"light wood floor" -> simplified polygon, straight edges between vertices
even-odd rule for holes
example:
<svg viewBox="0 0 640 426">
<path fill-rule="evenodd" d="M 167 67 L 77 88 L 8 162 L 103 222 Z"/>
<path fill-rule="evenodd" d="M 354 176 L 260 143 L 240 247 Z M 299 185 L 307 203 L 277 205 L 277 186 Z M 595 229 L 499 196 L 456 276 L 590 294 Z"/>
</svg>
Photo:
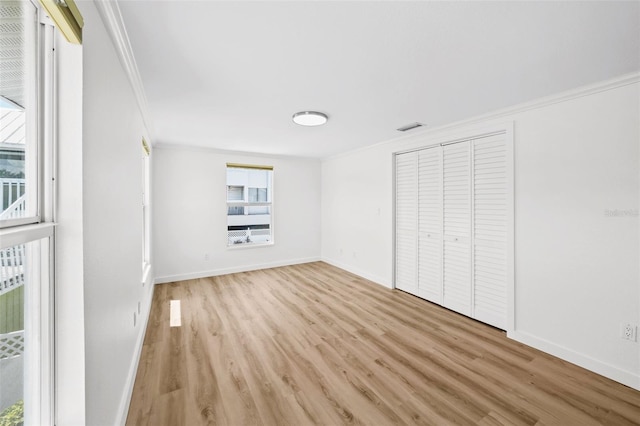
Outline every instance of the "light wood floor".
<svg viewBox="0 0 640 426">
<path fill-rule="evenodd" d="M 157 286 L 127 421 L 127 425 L 314 425 L 364 424 L 369 425 L 405 424 L 552 425 L 640 425 L 640 392 L 629 388 L 506 338 L 505 333 L 399 291 L 389 290 L 321 262 L 161 285 Z M 169 328 L 169 300 L 182 300 L 182 327 Z"/>
</svg>

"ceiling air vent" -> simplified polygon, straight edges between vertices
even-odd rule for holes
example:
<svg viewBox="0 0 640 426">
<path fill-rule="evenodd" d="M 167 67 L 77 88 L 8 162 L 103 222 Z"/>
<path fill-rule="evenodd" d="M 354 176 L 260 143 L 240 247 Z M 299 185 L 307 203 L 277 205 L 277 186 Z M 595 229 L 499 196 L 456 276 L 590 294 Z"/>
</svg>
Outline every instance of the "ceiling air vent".
<svg viewBox="0 0 640 426">
<path fill-rule="evenodd" d="M 397 129 L 398 131 L 405 132 L 423 126 L 423 124 L 418 122 L 413 122 L 415 123 L 408 124 Z"/>
</svg>

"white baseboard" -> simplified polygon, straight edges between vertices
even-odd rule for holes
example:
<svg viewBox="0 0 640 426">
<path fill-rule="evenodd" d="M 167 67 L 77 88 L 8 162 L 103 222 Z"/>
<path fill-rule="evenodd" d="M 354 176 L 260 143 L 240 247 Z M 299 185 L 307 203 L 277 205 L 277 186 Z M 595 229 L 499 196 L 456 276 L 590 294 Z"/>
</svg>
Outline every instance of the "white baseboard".
<svg viewBox="0 0 640 426">
<path fill-rule="evenodd" d="M 507 337 L 529 346 L 533 347 L 547 353 L 579 366 L 613 380 L 635 389 L 640 390 L 640 375 L 633 373 L 594 359 L 580 353 L 556 344 L 547 340 L 539 338 L 526 332 L 520 331 L 514 331 L 507 334 Z"/>
<path fill-rule="evenodd" d="M 154 291 L 154 285 L 149 289 L 147 299 L 144 303 L 144 309 L 142 312 L 146 314 L 140 316 L 145 320 L 138 323 L 138 336 L 124 390 L 117 414 L 116 421 L 117 425 L 125 426 L 128 414 L 136 376 L 141 355 L 152 304 Z"/>
<path fill-rule="evenodd" d="M 342 262 L 338 261 L 328 258 L 321 258 L 322 261 L 331 265 L 347 271 L 354 274 L 387 288 L 392 288 L 392 284 L 385 279 L 379 276 L 371 274 L 366 271 L 357 268 Z"/>
<path fill-rule="evenodd" d="M 512 339 L 574 364 L 635 389 L 640 390 L 640 374 L 627 371 L 603 362 L 594 359 L 572 350 L 537 337 L 529 333 L 521 331 L 511 331 L 506 335 Z M 341 262 L 327 258 L 323 258 L 322 261 L 367 279 L 378 284 L 391 289 L 392 285 L 382 278 L 370 274 L 364 271 Z"/>
<path fill-rule="evenodd" d="M 307 258 L 303 258 L 258 264 L 246 265 L 234 267 L 216 269 L 191 273 L 157 277 L 154 280 L 154 284 L 159 284 L 180 281 L 223 275 L 242 272 L 279 267 L 312 262 L 321 261 L 320 257 L 311 257 Z"/>
</svg>

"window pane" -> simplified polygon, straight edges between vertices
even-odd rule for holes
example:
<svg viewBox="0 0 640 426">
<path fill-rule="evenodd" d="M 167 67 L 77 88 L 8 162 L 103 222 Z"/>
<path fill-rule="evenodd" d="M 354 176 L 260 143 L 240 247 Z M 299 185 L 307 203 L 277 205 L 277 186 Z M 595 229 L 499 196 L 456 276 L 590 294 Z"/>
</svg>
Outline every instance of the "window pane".
<svg viewBox="0 0 640 426">
<path fill-rule="evenodd" d="M 229 227 L 227 232 L 228 234 L 228 245 L 238 245 L 252 243 L 268 243 L 272 241 L 272 235 L 270 225 L 255 225 L 251 226 L 245 226 Z"/>
<path fill-rule="evenodd" d="M 249 188 L 248 196 L 249 196 L 248 202 L 267 202 L 267 188 Z"/>
<path fill-rule="evenodd" d="M 36 161 L 35 150 L 36 145 L 34 128 L 36 121 L 35 93 L 36 85 L 35 7 L 29 2 L 21 2 L 1 1 L 0 6 L 0 58 L 2 58 L 0 69 L 0 220 L 9 220 L 35 216 L 37 195 L 35 188 L 36 183 L 35 166 Z"/>
<path fill-rule="evenodd" d="M 0 425 L 17 413 L 22 413 L 24 408 L 25 384 L 24 380 L 26 367 L 25 359 L 28 351 L 32 350 L 25 335 L 25 324 L 26 290 L 31 286 L 34 263 L 37 262 L 35 251 L 40 242 L 36 242 L 10 247 L 0 251 Z"/>
<path fill-rule="evenodd" d="M 18 409 L 24 399 L 24 353 L 25 349 L 24 334 L 24 312 L 25 268 L 27 261 L 25 255 L 25 245 L 19 245 L 0 251 L 0 414 L 0 423 L 8 417 L 10 408 Z"/>
<path fill-rule="evenodd" d="M 231 167 L 227 169 L 227 229 L 229 246 L 242 244 L 269 243 L 273 241 L 272 218 L 272 208 L 271 204 L 254 206 L 250 203 L 270 203 L 272 186 L 272 170 L 264 169 Z"/>
<path fill-rule="evenodd" d="M 228 215 L 244 215 L 244 207 L 242 206 L 229 206 L 228 209 Z"/>
<path fill-rule="evenodd" d="M 270 213 L 270 207 L 268 206 L 250 206 L 246 208 L 249 210 L 248 211 L 248 215 L 269 215 Z M 270 218 L 267 217 L 262 220 L 265 222 L 270 221 Z M 259 218 L 253 218 L 252 221 L 255 222 L 259 221 Z"/>
<path fill-rule="evenodd" d="M 49 270 L 49 252 L 50 242 L 48 238 L 6 248 L 0 250 L 0 424 L 23 424 L 9 422 L 16 419 L 16 414 L 24 415 L 24 424 L 43 424 L 50 416 L 50 406 L 46 399 L 51 390 L 49 357 L 52 343 L 49 326 L 51 322 L 51 288 Z"/>
<path fill-rule="evenodd" d="M 228 186 L 227 189 L 227 200 L 230 201 L 244 201 L 244 187 L 242 186 Z"/>
<path fill-rule="evenodd" d="M 150 202 L 150 156 L 143 151 L 142 164 L 143 177 L 142 181 L 143 203 L 142 215 L 143 225 L 143 234 L 142 249 L 143 261 L 142 270 L 144 274 L 147 267 L 150 263 Z M 143 139 L 143 144 L 145 143 Z"/>
</svg>

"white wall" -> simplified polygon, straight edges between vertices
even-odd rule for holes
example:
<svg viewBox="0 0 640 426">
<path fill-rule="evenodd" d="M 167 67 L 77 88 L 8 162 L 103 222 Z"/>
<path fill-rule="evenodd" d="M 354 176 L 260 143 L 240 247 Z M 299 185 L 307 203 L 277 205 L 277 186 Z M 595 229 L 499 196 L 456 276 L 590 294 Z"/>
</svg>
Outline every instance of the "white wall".
<svg viewBox="0 0 640 426">
<path fill-rule="evenodd" d="M 391 147 L 379 145 L 368 149 L 360 150 L 353 154 L 336 157 L 322 163 L 322 259 L 378 283 L 391 287 L 393 249 L 392 208 L 392 164 Z"/>
<path fill-rule="evenodd" d="M 82 154 L 82 46 L 69 44 L 59 35 L 55 39 L 57 58 L 57 87 L 58 97 L 56 106 L 58 118 L 57 184 L 56 235 L 55 271 L 56 275 L 56 320 L 57 420 L 59 425 L 80 425 L 85 424 L 84 294 L 83 281 L 83 213 L 82 209 L 83 177 Z"/>
<path fill-rule="evenodd" d="M 638 194 L 638 141 L 640 137 L 640 91 L 638 83 L 544 108 L 526 112 L 515 117 L 516 229 L 516 338 L 543 349 L 556 349 L 566 357 L 584 356 L 583 365 L 640 389 L 639 343 L 620 340 L 620 322 L 640 323 L 638 256 L 638 215 L 606 216 L 606 210 L 637 210 L 640 205 Z"/>
<path fill-rule="evenodd" d="M 514 123 L 515 177 L 515 327 L 509 336 L 640 389 L 640 344 L 619 339 L 620 322 L 640 323 L 639 261 L 640 249 L 638 216 L 606 217 L 605 210 L 637 210 L 639 206 L 640 91 L 637 76 L 632 76 L 630 85 L 613 84 L 541 104 L 502 113 L 496 116 L 434 130 L 325 160 L 322 165 L 322 259 L 390 287 L 392 283 L 393 254 L 392 183 L 392 152 L 426 145 L 445 134 L 473 134 L 475 128 L 507 121 Z"/>
<path fill-rule="evenodd" d="M 241 155 L 210 150 L 159 146 L 154 151 L 153 189 L 154 201 L 154 223 L 153 227 L 156 282 L 166 282 L 280 265 L 318 260 L 320 255 L 320 162 L 316 160 Z M 227 162 L 248 164 L 269 165 L 274 166 L 273 183 L 274 245 L 268 246 L 227 248 L 226 166 Z"/>
<path fill-rule="evenodd" d="M 134 325 L 133 317 L 140 301 L 142 305 L 141 318 L 147 318 L 152 285 L 142 286 L 142 155 L 141 140 L 146 131 L 130 84 L 93 2 L 82 2 L 80 6 L 85 21 L 83 47 L 83 118 L 82 175 L 83 191 L 82 202 L 76 205 L 83 210 L 84 289 L 86 404 L 86 424 L 93 425 L 119 424 L 126 412 L 144 326 L 143 320 Z"/>
</svg>

